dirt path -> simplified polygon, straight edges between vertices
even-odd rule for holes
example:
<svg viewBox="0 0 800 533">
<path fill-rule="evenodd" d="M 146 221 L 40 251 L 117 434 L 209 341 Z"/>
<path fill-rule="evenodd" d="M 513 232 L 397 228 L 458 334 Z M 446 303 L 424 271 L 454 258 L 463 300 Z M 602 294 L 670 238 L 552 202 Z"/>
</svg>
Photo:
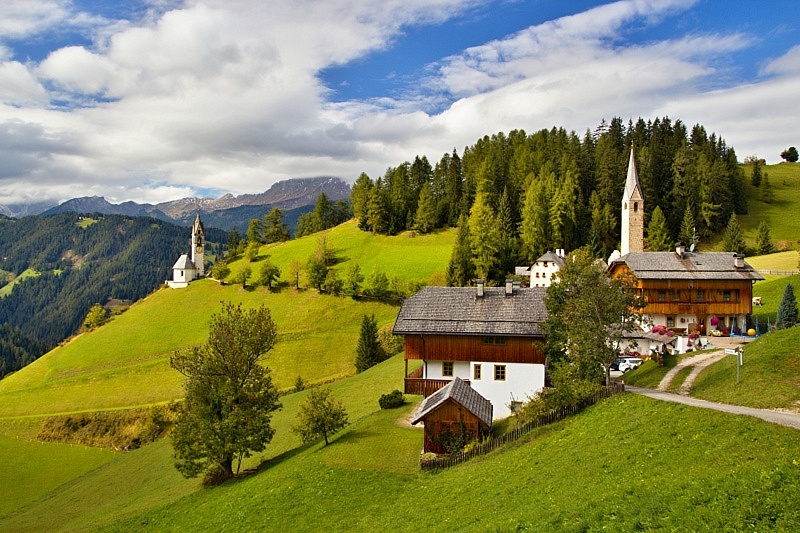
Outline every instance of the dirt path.
<svg viewBox="0 0 800 533">
<path fill-rule="evenodd" d="M 699 374 L 708 366 L 722 359 L 726 356 L 723 348 L 711 351 L 701 353 L 693 357 L 680 361 L 675 367 L 671 368 L 660 382 L 657 388 L 658 391 L 666 391 L 674 378 L 680 371 L 687 367 L 693 367 L 691 374 L 686 378 L 679 388 L 678 393 L 684 395 L 688 395 L 692 385 Z"/>
<path fill-rule="evenodd" d="M 669 401 L 702 408 L 712 409 L 729 413 L 756 417 L 766 421 L 797 429 L 800 429 L 800 414 L 724 404 L 688 397 L 683 395 L 656 390 L 629 386 L 626 385 L 625 391 L 664 401 Z"/>
</svg>

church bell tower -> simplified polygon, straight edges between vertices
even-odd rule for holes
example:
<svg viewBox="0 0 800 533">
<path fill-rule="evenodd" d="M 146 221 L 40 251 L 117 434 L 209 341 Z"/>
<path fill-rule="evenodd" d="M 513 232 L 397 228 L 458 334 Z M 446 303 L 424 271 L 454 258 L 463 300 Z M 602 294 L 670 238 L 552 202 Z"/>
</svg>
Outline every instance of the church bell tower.
<svg viewBox="0 0 800 533">
<path fill-rule="evenodd" d="M 621 223 L 621 245 L 620 252 L 622 256 L 632 252 L 644 252 L 644 201 L 635 163 L 634 152 L 634 146 L 631 145 L 630 158 L 624 194 L 622 200 Z"/>
<path fill-rule="evenodd" d="M 204 248 L 205 244 L 204 235 L 204 227 L 202 222 L 198 213 L 192 227 L 192 236 L 191 259 L 196 268 L 196 275 L 198 278 L 204 276 Z"/>
</svg>

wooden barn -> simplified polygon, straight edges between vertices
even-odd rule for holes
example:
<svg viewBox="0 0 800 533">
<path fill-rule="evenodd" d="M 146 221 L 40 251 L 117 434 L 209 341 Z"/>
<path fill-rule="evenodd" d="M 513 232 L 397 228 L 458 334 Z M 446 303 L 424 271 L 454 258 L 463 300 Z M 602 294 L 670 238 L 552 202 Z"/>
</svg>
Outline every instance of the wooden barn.
<svg viewBox="0 0 800 533">
<path fill-rule="evenodd" d="M 545 377 L 544 339 L 539 326 L 547 318 L 544 303 L 545 288 L 521 288 L 510 283 L 503 287 L 485 287 L 480 280 L 477 287 L 427 287 L 403 302 L 392 332 L 405 337 L 405 354 L 406 364 L 405 393 L 430 396 L 458 376 L 493 404 L 495 419 L 510 415 L 513 402 L 522 402 L 543 388 Z M 409 374 L 409 363 L 422 362 Z"/>
<path fill-rule="evenodd" d="M 657 325 L 663 325 L 681 335 L 697 331 L 704 335 L 715 329 L 732 328 L 746 329 L 746 318 L 752 311 L 752 286 L 755 281 L 765 279 L 744 260 L 744 256 L 730 252 L 698 253 L 686 251 L 683 245 L 678 245 L 675 252 L 632 252 L 611 261 L 608 268 L 611 277 L 630 271 L 638 278 L 638 285 L 646 300 L 646 306 L 642 311 L 644 321 Z M 711 317 L 717 317 L 715 324 L 711 322 Z"/>
<path fill-rule="evenodd" d="M 477 439 L 489 432 L 492 422 L 492 404 L 473 389 L 465 381 L 456 377 L 445 386 L 432 395 L 424 399 L 412 417 L 411 423 L 416 424 L 420 422 L 424 422 L 424 452 L 447 453 L 444 443 L 450 434 L 463 435 L 465 442 Z"/>
</svg>

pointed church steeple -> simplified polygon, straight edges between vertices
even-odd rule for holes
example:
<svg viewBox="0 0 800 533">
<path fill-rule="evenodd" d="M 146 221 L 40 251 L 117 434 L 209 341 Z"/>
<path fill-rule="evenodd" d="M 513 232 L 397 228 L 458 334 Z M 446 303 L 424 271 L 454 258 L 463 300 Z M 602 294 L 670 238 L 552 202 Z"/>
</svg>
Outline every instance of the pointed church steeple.
<svg viewBox="0 0 800 533">
<path fill-rule="evenodd" d="M 198 212 L 198 213 L 192 227 L 192 239 L 191 259 L 195 266 L 196 267 L 197 277 L 204 277 L 204 227 Z"/>
<path fill-rule="evenodd" d="M 644 251 L 644 201 L 636 167 L 634 153 L 634 145 L 632 144 L 625 188 L 622 200 L 621 225 L 621 256 L 631 252 L 639 252 Z"/>
</svg>

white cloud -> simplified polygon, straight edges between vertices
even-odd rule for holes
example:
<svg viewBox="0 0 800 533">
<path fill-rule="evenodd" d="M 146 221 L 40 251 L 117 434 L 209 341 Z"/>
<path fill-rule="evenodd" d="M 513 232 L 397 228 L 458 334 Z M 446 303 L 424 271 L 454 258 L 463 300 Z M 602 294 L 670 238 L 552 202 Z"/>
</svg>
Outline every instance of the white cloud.
<svg viewBox="0 0 800 533">
<path fill-rule="evenodd" d="M 73 46 L 55 50 L 39 65 L 14 62 L 0 48 L 0 102 L 0 144 L 4 166 L 0 175 L 0 199 L 40 194 L 43 189 L 58 198 L 97 194 L 118 202 L 129 199 L 154 202 L 204 189 L 258 193 L 278 179 L 326 174 L 353 180 L 362 170 L 377 178 L 387 167 L 423 154 L 433 161 L 454 148 L 461 150 L 484 134 L 521 128 L 531 131 L 556 125 L 580 131 L 613 116 L 650 118 L 659 113 L 702 123 L 735 144 L 757 142 L 757 135 L 739 135 L 746 128 L 778 143 L 751 119 L 737 120 L 740 111 L 723 111 L 722 102 L 770 120 L 780 109 L 750 102 L 749 98 L 781 98 L 797 87 L 787 75 L 797 53 L 794 49 L 763 69 L 775 79 L 723 91 L 728 74 L 714 59 L 735 53 L 753 44 L 747 35 L 692 34 L 638 44 L 625 41 L 627 28 L 651 24 L 693 6 L 692 0 L 618 2 L 528 28 L 508 37 L 471 48 L 430 66 L 422 88 L 401 98 L 331 103 L 318 75 L 322 69 L 359 59 L 374 51 L 388 49 L 408 25 L 438 24 L 475 4 L 476 0 L 298 1 L 216 0 L 152 1 L 153 9 L 139 21 L 109 21 L 72 11 L 71 3 L 39 2 L 36 6 L 55 5 L 55 15 L 25 17 L 21 9 L 14 10 L 5 35 L 30 35 L 69 16 L 91 32 L 93 46 Z M 787 134 L 798 130 L 782 116 L 775 118 Z M 433 116 L 425 112 L 452 101 L 446 110 Z"/>
<path fill-rule="evenodd" d="M 69 0 L 4 0 L 0 5 L 0 39 L 9 38 L 18 38 L 41 32 L 50 28 L 67 18 L 70 11 L 69 7 L 71 3 Z"/>
<path fill-rule="evenodd" d="M 789 50 L 786 54 L 769 62 L 762 70 L 762 74 L 770 75 L 793 74 L 800 74 L 800 45 L 796 45 Z"/>
</svg>

